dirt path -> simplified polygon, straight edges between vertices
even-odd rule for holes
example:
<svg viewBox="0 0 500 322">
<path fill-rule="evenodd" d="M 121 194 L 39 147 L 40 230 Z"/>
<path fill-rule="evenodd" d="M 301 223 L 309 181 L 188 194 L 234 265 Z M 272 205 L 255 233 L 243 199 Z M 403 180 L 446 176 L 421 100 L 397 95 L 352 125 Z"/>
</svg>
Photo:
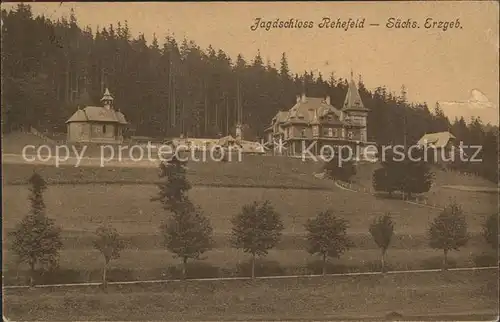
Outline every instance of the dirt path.
<svg viewBox="0 0 500 322">
<path fill-rule="evenodd" d="M 478 192 L 493 193 L 497 193 L 500 191 L 498 187 L 497 188 L 493 187 L 474 186 L 460 185 L 443 185 L 442 188 L 458 190 L 468 192 Z"/>
<path fill-rule="evenodd" d="M 181 282 L 184 280 L 176 280 L 143 280 L 135 281 L 113 282 L 108 282 L 109 285 L 126 285 L 149 284 L 157 284 L 166 283 Z M 99 286 L 103 283 L 93 282 L 91 283 L 82 283 L 37 285 L 33 288 L 62 288 L 71 287 L 94 286 Z M 280 276 L 266 276 L 256 277 L 256 279 L 263 280 L 277 280 L 303 278 L 312 278 L 323 277 L 323 275 L 284 275 Z M 391 271 L 384 273 L 388 275 L 398 275 L 412 273 L 431 273 L 442 272 L 442 269 L 429 269 L 425 270 L 411 270 Z M 252 280 L 250 277 L 227 277 L 225 278 L 212 278 L 190 279 L 188 281 L 197 281 L 201 282 L 218 281 Z M 364 276 L 382 275 L 382 272 L 358 272 L 356 273 L 349 273 L 327 274 L 325 275 L 329 277 Z M 498 270 L 499 266 L 493 266 L 489 267 L 449 268 L 448 271 L 470 271 L 493 270 Z M 26 289 L 31 288 L 28 286 L 3 286 L 3 289 Z"/>
</svg>

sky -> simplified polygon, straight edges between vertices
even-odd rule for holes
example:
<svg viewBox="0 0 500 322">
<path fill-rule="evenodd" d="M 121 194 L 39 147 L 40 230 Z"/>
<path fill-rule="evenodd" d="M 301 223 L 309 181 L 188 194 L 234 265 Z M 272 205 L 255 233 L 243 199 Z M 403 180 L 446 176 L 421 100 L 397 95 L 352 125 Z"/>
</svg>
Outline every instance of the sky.
<svg viewBox="0 0 500 322">
<path fill-rule="evenodd" d="M 406 88 L 408 100 L 414 102 L 427 102 L 432 109 L 437 101 L 454 102 L 467 102 L 471 97 L 471 91 L 475 89 L 482 93 L 493 104 L 485 104 L 484 108 L 499 109 L 499 6 L 497 1 L 459 2 L 432 2 L 332 2 L 284 3 L 276 2 L 238 3 L 220 2 L 205 3 L 187 2 L 165 3 L 156 2 L 142 3 L 127 2 L 123 3 L 31 3 L 33 12 L 55 19 L 69 15 L 72 7 L 81 26 L 102 27 L 127 21 L 133 36 L 144 33 L 149 42 L 155 33 L 160 42 L 168 34 L 173 34 L 179 42 L 185 37 L 206 49 L 210 44 L 216 49 L 221 48 L 234 59 L 239 52 L 250 62 L 259 49 L 264 60 L 270 59 L 278 68 L 282 52 L 286 52 L 290 68 L 293 73 L 301 73 L 305 70 L 320 72 L 327 78 L 332 71 L 338 77 L 349 78 L 351 69 L 355 75 L 361 75 L 364 83 L 370 89 L 384 85 L 392 92 L 399 93 L 403 84 Z M 250 30 L 257 17 L 267 21 L 295 19 L 314 22 L 314 28 L 292 29 Z M 365 19 L 364 28 L 339 29 L 318 27 L 325 16 L 332 20 Z M 446 30 L 424 28 L 427 17 L 437 21 L 455 21 L 459 19 L 460 27 Z M 420 28 L 387 28 L 386 24 L 390 18 L 419 23 Z M 457 104 L 456 115 L 461 115 L 460 108 L 467 108 L 467 104 Z M 16 5 L 11 4 L 1 4 L 5 9 Z M 498 111 L 495 110 L 496 119 L 491 123 L 498 123 Z"/>
</svg>

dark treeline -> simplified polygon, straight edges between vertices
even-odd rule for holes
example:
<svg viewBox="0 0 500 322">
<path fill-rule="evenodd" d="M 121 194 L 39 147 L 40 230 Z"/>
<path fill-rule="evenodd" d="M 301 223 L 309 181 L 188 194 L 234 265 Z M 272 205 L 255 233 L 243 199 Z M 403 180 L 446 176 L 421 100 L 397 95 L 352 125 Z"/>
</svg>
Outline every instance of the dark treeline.
<svg viewBox="0 0 500 322">
<path fill-rule="evenodd" d="M 272 62 L 264 62 L 259 52 L 251 59 L 238 55 L 235 62 L 221 49 L 210 47 L 203 49 L 188 39 L 178 40 L 168 35 L 161 46 L 155 36 L 149 46 L 143 34 L 133 38 L 126 22 L 93 30 L 78 25 L 75 15 L 55 21 L 42 16 L 34 17 L 29 5 L 20 4 L 12 11 L 2 10 L 2 82 L 3 86 L 2 105 L 2 130 L 6 132 L 31 126 L 55 132 L 65 132 L 65 122 L 79 105 L 98 104 L 105 87 L 110 89 L 115 98 L 115 106 L 123 112 L 130 123 L 131 134 L 159 137 L 177 136 L 182 133 L 187 136 L 212 137 L 218 134 L 234 134 L 235 123 L 241 122 L 245 125 L 244 136 L 249 139 L 261 138 L 264 130 L 278 110 L 288 109 L 294 104 L 296 95 L 303 92 L 312 97 L 331 96 L 333 106 L 341 107 L 347 90 L 347 80 L 330 75 L 326 76 L 305 71 L 299 75 L 290 73 L 285 52 L 277 68 Z M 437 105 L 433 114 L 426 104 L 407 103 L 404 86 L 398 95 L 381 86 L 372 91 L 367 90 L 359 76 L 360 93 L 365 105 L 371 109 L 368 119 L 368 138 L 380 144 L 413 144 L 425 133 L 449 130 L 466 143 L 495 145 L 497 131 L 486 131 L 480 120 L 455 120 L 451 125 Z M 496 157 L 496 150 L 486 152 Z"/>
</svg>

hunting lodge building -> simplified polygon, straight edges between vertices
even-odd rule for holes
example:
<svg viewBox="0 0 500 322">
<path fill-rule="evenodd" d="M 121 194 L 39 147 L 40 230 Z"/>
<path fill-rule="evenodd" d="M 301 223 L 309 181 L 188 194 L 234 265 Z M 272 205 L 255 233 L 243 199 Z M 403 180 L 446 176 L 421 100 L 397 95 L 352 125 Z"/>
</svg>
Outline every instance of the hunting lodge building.
<svg viewBox="0 0 500 322">
<path fill-rule="evenodd" d="M 364 106 L 355 83 L 351 77 L 342 109 L 331 106 L 330 97 L 322 98 L 307 97 L 303 94 L 297 97 L 296 103 L 289 111 L 279 111 L 272 120 L 270 127 L 266 129 L 266 136 L 267 144 L 271 146 L 281 141 L 285 147 L 287 155 L 302 155 L 304 146 L 307 150 L 312 143 L 314 146 L 308 150 L 314 154 L 318 155 L 324 145 L 329 145 L 333 147 L 347 145 L 353 147 L 357 146 L 362 147 L 373 143 L 367 141 L 367 117 L 369 110 Z"/>
</svg>

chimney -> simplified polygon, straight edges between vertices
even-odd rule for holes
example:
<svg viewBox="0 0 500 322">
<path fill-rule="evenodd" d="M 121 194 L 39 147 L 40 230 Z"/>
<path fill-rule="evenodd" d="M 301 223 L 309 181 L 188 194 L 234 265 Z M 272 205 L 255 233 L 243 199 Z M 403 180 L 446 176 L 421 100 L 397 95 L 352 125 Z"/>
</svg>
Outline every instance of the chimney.
<svg viewBox="0 0 500 322">
<path fill-rule="evenodd" d="M 300 95 L 297 95 L 296 98 L 296 103 L 300 103 L 301 99 Z"/>
<path fill-rule="evenodd" d="M 325 101 L 326 104 L 329 105 L 331 104 L 330 96 L 326 96 Z"/>
<path fill-rule="evenodd" d="M 305 103 L 306 101 L 306 97 L 305 93 L 302 93 L 301 99 L 302 103 Z"/>
<path fill-rule="evenodd" d="M 235 139 L 239 141 L 240 140 L 242 139 L 242 130 L 241 125 L 237 124 L 239 125 L 236 125 L 235 134 Z"/>
</svg>

